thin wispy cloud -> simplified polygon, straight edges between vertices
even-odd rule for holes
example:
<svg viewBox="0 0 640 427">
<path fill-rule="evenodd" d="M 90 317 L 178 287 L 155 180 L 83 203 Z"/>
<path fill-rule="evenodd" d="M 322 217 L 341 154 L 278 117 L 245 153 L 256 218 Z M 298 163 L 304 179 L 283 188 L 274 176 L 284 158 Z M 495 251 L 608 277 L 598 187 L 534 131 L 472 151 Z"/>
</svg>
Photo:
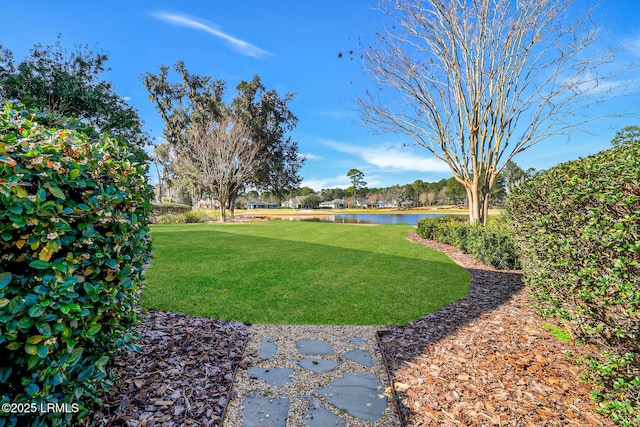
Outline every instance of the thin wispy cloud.
<svg viewBox="0 0 640 427">
<path fill-rule="evenodd" d="M 321 156 L 311 153 L 307 153 L 305 154 L 301 154 L 300 156 L 305 159 L 310 160 L 321 160 L 322 158 Z"/>
<path fill-rule="evenodd" d="M 223 40 L 229 44 L 233 49 L 246 56 L 261 58 L 272 54 L 246 41 L 234 37 L 228 34 L 203 20 L 190 16 L 177 13 L 161 11 L 151 13 L 155 18 L 168 23 L 193 29 L 203 31 Z"/>
<path fill-rule="evenodd" d="M 322 111 L 318 113 L 318 114 L 322 116 L 327 117 L 338 120 L 351 120 L 352 118 L 352 114 L 350 111 L 338 110 L 330 110 L 326 111 Z"/>
<path fill-rule="evenodd" d="M 373 147 L 366 147 L 325 140 L 323 142 L 334 149 L 341 152 L 355 155 L 365 162 L 379 168 L 400 171 L 427 172 L 449 172 L 450 170 L 446 163 L 438 159 L 416 155 L 407 149 L 392 147 L 377 146 Z"/>
</svg>

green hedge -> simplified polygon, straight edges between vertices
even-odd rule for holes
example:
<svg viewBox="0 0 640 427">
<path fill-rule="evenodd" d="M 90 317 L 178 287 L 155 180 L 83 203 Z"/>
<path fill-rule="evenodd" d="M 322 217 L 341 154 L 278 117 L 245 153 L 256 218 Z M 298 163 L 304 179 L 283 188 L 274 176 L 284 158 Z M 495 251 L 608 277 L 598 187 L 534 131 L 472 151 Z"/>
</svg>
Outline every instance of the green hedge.
<svg viewBox="0 0 640 427">
<path fill-rule="evenodd" d="M 198 210 L 193 210 L 180 214 L 167 214 L 160 216 L 156 219 L 156 223 L 167 224 L 201 223 L 213 221 L 217 221 L 219 217 L 219 212 L 214 212 L 202 209 Z"/>
<path fill-rule="evenodd" d="M 5 102 L 0 108 L 0 387 L 0 403 L 29 404 L 37 410 L 24 415 L 0 413 L 0 425 L 74 425 L 87 415 L 90 407 L 111 383 L 105 368 L 111 355 L 119 348 L 133 348 L 130 327 L 137 323 L 139 315 L 138 301 L 144 266 L 150 261 L 150 236 L 146 222 L 150 207 L 151 190 L 146 181 L 146 155 L 142 151 L 123 142 L 98 133 L 77 121 L 24 111 Z M 39 412 L 48 404 L 67 405 L 67 412 Z"/>
<path fill-rule="evenodd" d="M 149 218 L 149 222 L 154 223 L 160 222 L 160 217 L 168 215 L 179 215 L 186 214 L 192 211 L 192 207 L 188 205 L 177 203 L 152 203 L 152 210 Z"/>
<path fill-rule="evenodd" d="M 529 180 L 515 191 L 508 202 L 507 209 L 522 255 L 525 280 L 543 315 L 563 319 L 565 324 L 579 340 L 597 344 L 602 356 L 590 362 L 589 378 L 597 383 L 594 395 L 603 412 L 607 413 L 619 424 L 630 426 L 640 424 L 640 143 L 610 149 L 586 158 L 559 165 Z"/>
<path fill-rule="evenodd" d="M 463 216 L 441 216 L 428 218 L 418 221 L 417 234 L 427 239 L 453 245 L 465 252 L 470 254 L 480 261 L 499 269 L 518 269 L 520 265 L 515 243 L 508 228 L 495 219 L 490 220 L 486 226 L 470 225 L 467 218 Z"/>
</svg>

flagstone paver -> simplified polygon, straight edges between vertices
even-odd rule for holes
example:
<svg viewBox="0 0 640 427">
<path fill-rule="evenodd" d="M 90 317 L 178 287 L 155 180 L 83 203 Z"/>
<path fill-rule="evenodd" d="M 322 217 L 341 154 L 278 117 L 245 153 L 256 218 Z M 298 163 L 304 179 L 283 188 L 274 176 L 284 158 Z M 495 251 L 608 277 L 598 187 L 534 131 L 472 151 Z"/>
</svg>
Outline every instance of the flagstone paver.
<svg viewBox="0 0 640 427">
<path fill-rule="evenodd" d="M 359 349 L 354 349 L 343 354 L 342 357 L 346 359 L 354 361 L 363 365 L 369 367 L 374 365 L 373 358 L 370 352 L 365 350 Z"/>
<path fill-rule="evenodd" d="M 288 427 L 348 426 L 353 427 L 399 427 L 400 423 L 388 391 L 388 378 L 377 344 L 375 327 L 335 326 L 257 325 L 252 325 L 244 357 L 247 368 L 237 370 L 222 427 L 257 427 L 261 426 Z"/>
<path fill-rule="evenodd" d="M 322 340 L 315 339 L 313 340 L 296 340 L 296 345 L 299 353 L 307 355 L 333 355 L 333 350 L 330 344 Z"/>
<path fill-rule="evenodd" d="M 300 366 L 315 373 L 321 374 L 329 371 L 339 366 L 340 362 L 337 361 L 320 359 L 305 358 L 297 362 Z"/>
<path fill-rule="evenodd" d="M 265 337 L 262 341 L 260 353 L 259 357 L 262 359 L 273 359 L 275 356 L 277 351 L 277 347 L 274 342 L 273 338 Z"/>
</svg>

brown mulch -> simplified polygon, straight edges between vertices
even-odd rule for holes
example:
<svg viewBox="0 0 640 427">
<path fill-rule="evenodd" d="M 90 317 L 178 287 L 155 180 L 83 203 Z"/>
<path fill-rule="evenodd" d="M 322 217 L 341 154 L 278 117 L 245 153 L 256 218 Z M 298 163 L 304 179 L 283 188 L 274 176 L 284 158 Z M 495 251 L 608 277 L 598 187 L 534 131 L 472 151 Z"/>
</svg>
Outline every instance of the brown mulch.
<svg viewBox="0 0 640 427">
<path fill-rule="evenodd" d="M 107 395 L 103 398 L 104 404 L 100 410 L 91 414 L 87 426 L 136 426 L 143 427 L 166 426 L 219 426 L 221 421 L 236 367 L 240 364 L 244 347 L 248 337 L 247 325 L 240 323 L 160 311 L 149 310 L 136 330 L 140 335 L 139 345 L 141 349 L 140 353 L 126 352 L 114 360 L 112 367 L 118 379 Z"/>
<path fill-rule="evenodd" d="M 584 367 L 576 363 L 579 352 L 585 353 L 589 348 L 561 342 L 542 326 L 544 321 L 533 311 L 519 271 L 498 271 L 486 266 L 454 247 L 423 239 L 412 232 L 410 239 L 443 252 L 466 269 L 472 276 L 469 295 L 429 315 L 402 327 L 395 327 L 380 333 L 383 350 L 389 366 L 403 421 L 408 426 L 578 426 L 585 427 L 614 425 L 611 421 L 597 414 L 589 395 L 590 386 L 579 379 Z"/>
</svg>

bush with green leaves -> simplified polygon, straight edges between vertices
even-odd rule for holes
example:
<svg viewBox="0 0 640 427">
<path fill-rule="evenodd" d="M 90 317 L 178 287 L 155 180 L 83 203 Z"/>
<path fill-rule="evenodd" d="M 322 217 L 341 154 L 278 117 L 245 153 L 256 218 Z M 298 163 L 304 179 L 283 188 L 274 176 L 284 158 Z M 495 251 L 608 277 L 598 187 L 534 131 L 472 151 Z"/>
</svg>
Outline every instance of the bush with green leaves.
<svg viewBox="0 0 640 427">
<path fill-rule="evenodd" d="M 640 426 L 640 143 L 618 146 L 589 157 L 559 165 L 527 181 L 513 193 L 506 208 L 521 252 L 525 281 L 535 299 L 541 314 L 561 319 L 574 336 L 583 342 L 596 343 L 602 356 L 591 361 L 588 377 L 596 383 L 595 398 L 604 413 L 608 413 L 617 423 L 627 426 Z"/>
<path fill-rule="evenodd" d="M 0 425 L 71 425 L 79 422 L 111 382 L 105 367 L 116 349 L 135 347 L 130 327 L 138 322 L 140 293 L 144 267 L 150 261 L 150 236 L 146 220 L 149 213 L 151 192 L 146 180 L 146 156 L 142 150 L 105 134 L 101 135 L 79 122 L 24 110 L 7 102 L 0 106 L 0 369 L 0 403 L 29 404 L 38 410 L 24 415 L 0 413 Z M 47 403 L 67 406 L 70 411 L 59 413 L 40 413 Z"/>
<path fill-rule="evenodd" d="M 152 203 L 152 210 L 149 218 L 149 222 L 153 223 L 160 222 L 160 218 L 167 215 L 172 215 L 174 216 L 191 212 L 192 207 L 188 205 L 177 203 Z"/>
<path fill-rule="evenodd" d="M 156 219 L 157 223 L 166 224 L 174 224 L 197 223 L 202 223 L 212 221 L 216 221 L 219 217 L 219 212 L 214 212 L 202 209 L 198 210 L 194 210 L 179 214 L 169 214 L 161 215 Z"/>
<path fill-rule="evenodd" d="M 422 219 L 418 223 L 417 234 L 425 238 L 443 243 L 454 245 L 463 251 L 470 254 L 480 261 L 499 269 L 518 269 L 520 265 L 515 243 L 512 238 L 510 230 L 494 218 L 490 218 L 486 226 L 471 225 L 466 217 L 460 216 L 441 216 Z"/>
</svg>

